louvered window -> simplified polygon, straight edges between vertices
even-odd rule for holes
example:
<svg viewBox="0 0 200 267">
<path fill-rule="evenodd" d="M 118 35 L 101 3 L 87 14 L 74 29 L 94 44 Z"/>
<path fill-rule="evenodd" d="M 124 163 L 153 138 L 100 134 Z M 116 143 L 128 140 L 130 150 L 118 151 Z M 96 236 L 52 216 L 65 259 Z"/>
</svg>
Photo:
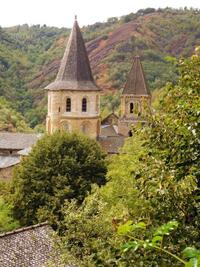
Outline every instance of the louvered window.
<svg viewBox="0 0 200 267">
<path fill-rule="evenodd" d="M 130 103 L 130 113 L 133 113 L 133 109 L 134 107 L 133 103 Z"/>
<path fill-rule="evenodd" d="M 82 112 L 87 112 L 87 100 L 88 99 L 84 98 L 82 100 Z"/>
<path fill-rule="evenodd" d="M 67 98 L 66 103 L 66 110 L 67 112 L 71 112 L 71 98 Z"/>
</svg>

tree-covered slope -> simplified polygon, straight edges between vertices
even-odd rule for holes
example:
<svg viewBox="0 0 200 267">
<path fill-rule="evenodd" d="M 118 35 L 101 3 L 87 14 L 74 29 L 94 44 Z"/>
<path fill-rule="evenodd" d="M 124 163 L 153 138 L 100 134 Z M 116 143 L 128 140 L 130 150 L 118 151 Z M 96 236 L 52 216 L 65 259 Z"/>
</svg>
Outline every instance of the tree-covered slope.
<svg viewBox="0 0 200 267">
<path fill-rule="evenodd" d="M 20 132 L 27 132 L 31 131 L 31 130 L 26 123 L 24 118 L 20 113 L 15 110 L 11 108 L 11 104 L 2 97 L 0 97 L 0 131 Z"/>
<path fill-rule="evenodd" d="M 98 84 L 107 92 L 110 90 L 122 88 L 126 79 L 127 74 L 130 69 L 133 56 L 139 54 L 141 57 L 148 81 L 152 90 L 161 88 L 167 81 L 175 81 L 177 76 L 176 68 L 173 62 L 173 57 L 187 56 L 191 54 L 195 47 L 199 45 L 200 41 L 200 10 L 176 10 L 168 8 L 157 10 L 150 8 L 118 18 L 111 18 L 103 23 L 98 22 L 82 29 L 90 59 L 93 72 Z M 65 41 L 70 31 L 69 29 L 51 27 L 36 25 L 30 27 L 26 25 L 0 29 L 0 95 L 12 102 L 12 107 L 23 114 L 29 124 L 33 127 L 39 123 L 43 122 L 46 112 L 46 104 L 45 93 L 41 89 L 55 78 L 65 47 Z"/>
</svg>

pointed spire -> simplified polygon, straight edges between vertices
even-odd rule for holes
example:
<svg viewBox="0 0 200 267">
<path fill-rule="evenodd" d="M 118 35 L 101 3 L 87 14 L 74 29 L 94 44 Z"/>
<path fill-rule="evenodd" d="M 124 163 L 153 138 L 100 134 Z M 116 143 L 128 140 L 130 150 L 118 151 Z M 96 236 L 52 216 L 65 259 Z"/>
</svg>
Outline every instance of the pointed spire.
<svg viewBox="0 0 200 267">
<path fill-rule="evenodd" d="M 142 65 L 139 56 L 135 56 L 134 58 L 132 67 L 128 75 L 127 81 L 123 90 L 122 94 L 141 95 L 151 95 L 149 88 L 147 83 Z"/>
<path fill-rule="evenodd" d="M 95 83 L 92 74 L 88 57 L 84 42 L 77 20 L 77 16 L 75 16 L 75 20 L 68 42 L 64 55 L 62 59 L 60 67 L 55 81 L 46 87 L 46 89 L 55 90 L 101 90 Z"/>
</svg>

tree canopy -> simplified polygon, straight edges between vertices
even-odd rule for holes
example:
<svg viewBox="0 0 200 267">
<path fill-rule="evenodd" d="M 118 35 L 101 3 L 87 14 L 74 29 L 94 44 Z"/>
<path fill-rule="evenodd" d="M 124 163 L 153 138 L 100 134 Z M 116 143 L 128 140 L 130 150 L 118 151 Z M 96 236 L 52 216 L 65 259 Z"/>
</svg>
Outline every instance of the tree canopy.
<svg viewBox="0 0 200 267">
<path fill-rule="evenodd" d="M 188 246 L 200 247 L 199 239 L 200 227 L 199 223 L 200 219 L 199 185 L 200 153 L 199 147 L 200 141 L 199 113 L 200 107 L 200 58 L 197 49 L 197 54 L 188 59 L 179 61 L 179 80 L 177 84 L 167 84 L 160 96 L 157 106 L 157 111 L 148 118 L 148 126 L 135 128 L 133 137 L 128 138 L 122 152 L 111 160 L 108 170 L 106 185 L 100 188 L 95 188 L 92 194 L 86 198 L 81 207 L 75 203 L 66 203 L 65 209 L 65 220 L 66 230 L 63 245 L 65 260 L 81 266 L 161 266 L 194 266 L 198 266 L 200 252 L 196 251 L 196 258 L 191 259 L 189 264 L 186 259 L 194 252 L 182 254 L 183 249 Z M 175 230 L 170 237 L 168 234 L 171 226 Z M 157 251 L 150 249 L 151 245 L 159 247 Z M 178 255 L 180 261 L 175 257 L 171 257 L 169 253 Z M 193 251 L 196 249 L 186 249 L 185 252 Z M 169 254 L 163 252 L 167 247 Z M 173 220 L 179 221 L 178 225 Z"/>
<path fill-rule="evenodd" d="M 76 198 L 80 204 L 91 188 L 91 184 L 96 184 L 101 185 L 105 183 L 106 164 L 105 155 L 96 141 L 77 134 L 70 134 L 63 132 L 57 132 L 51 135 L 46 135 L 41 139 L 37 143 L 33 148 L 29 156 L 23 159 L 21 163 L 17 167 L 14 172 L 13 189 L 13 206 L 14 217 L 18 219 L 22 225 L 30 225 L 38 222 L 39 217 L 41 220 L 48 219 L 53 223 L 55 219 L 62 220 L 62 214 L 61 209 L 66 199 Z"/>
</svg>

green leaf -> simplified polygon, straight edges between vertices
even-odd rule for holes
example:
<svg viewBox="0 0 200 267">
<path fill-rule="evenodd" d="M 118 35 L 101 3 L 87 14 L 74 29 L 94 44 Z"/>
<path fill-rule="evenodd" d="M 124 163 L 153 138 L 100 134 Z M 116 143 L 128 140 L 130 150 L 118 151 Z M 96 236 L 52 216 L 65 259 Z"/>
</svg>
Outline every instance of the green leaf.
<svg viewBox="0 0 200 267">
<path fill-rule="evenodd" d="M 146 249 L 147 248 L 152 247 L 152 242 L 151 244 L 149 240 L 145 240 L 143 243 L 143 247 Z"/>
<path fill-rule="evenodd" d="M 125 252 L 131 249 L 131 250 L 136 251 L 140 246 L 140 244 L 136 241 L 132 241 L 134 242 L 129 242 L 124 244 L 122 247 L 123 251 Z"/>
<path fill-rule="evenodd" d="M 200 267 L 200 257 L 196 258 L 189 259 L 191 260 L 187 263 L 186 263 L 185 267 Z"/>
<path fill-rule="evenodd" d="M 155 236 L 152 240 L 152 242 L 151 240 L 152 245 L 157 245 L 157 243 L 161 243 L 163 239 L 163 237 L 161 236 Z"/>
<path fill-rule="evenodd" d="M 124 224 L 119 226 L 117 232 L 119 234 L 125 234 L 131 231 L 132 231 L 132 225 L 133 227 L 132 223 L 134 223 L 130 220 L 128 221 Z"/>
<path fill-rule="evenodd" d="M 126 233 L 131 232 L 137 229 L 146 229 L 146 224 L 144 222 L 140 222 L 136 224 L 133 224 L 133 221 L 130 220 L 128 221 L 124 224 L 119 226 L 117 232 L 119 234 L 128 234 Z"/>
<path fill-rule="evenodd" d="M 193 258 L 198 257 L 200 256 L 200 251 L 193 247 L 188 247 L 183 250 L 183 254 L 185 258 L 189 259 Z"/>
<path fill-rule="evenodd" d="M 133 230 L 138 229 L 146 229 L 146 224 L 144 222 L 140 222 L 138 223 L 133 225 Z"/>
<path fill-rule="evenodd" d="M 165 224 L 160 227 L 158 227 L 154 233 L 154 236 L 160 236 L 169 235 L 171 231 L 175 230 L 175 228 L 176 230 L 178 226 L 178 222 L 176 221 L 169 221 L 169 222 Z"/>
</svg>

